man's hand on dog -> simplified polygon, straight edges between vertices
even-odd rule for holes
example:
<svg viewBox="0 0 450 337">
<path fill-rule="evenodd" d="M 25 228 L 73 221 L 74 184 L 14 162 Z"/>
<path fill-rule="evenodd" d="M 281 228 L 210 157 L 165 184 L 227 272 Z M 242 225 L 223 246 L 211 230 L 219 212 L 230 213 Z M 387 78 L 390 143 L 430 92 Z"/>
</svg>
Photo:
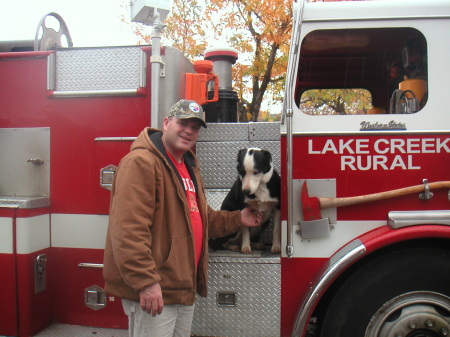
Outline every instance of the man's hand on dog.
<svg viewBox="0 0 450 337">
<path fill-rule="evenodd" d="M 243 226 L 250 227 L 256 227 L 261 225 L 262 221 L 262 214 L 251 209 L 251 208 L 248 207 L 241 210 L 241 222 Z"/>
</svg>

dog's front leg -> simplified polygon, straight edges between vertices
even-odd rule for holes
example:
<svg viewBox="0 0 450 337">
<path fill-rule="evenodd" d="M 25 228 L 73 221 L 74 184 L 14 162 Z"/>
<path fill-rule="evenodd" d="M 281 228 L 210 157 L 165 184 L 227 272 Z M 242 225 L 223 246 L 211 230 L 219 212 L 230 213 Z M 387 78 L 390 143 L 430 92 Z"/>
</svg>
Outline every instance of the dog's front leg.
<svg viewBox="0 0 450 337">
<path fill-rule="evenodd" d="M 280 253 L 281 251 L 281 225 L 280 214 L 280 210 L 276 209 L 275 209 L 273 213 L 273 219 L 274 227 L 273 231 L 272 244 L 271 253 Z"/>
<path fill-rule="evenodd" d="M 242 238 L 241 240 L 242 235 L 242 231 L 240 229 L 235 236 L 236 237 L 229 239 L 225 246 L 229 250 L 235 252 L 239 252 L 241 246 Z"/>
<path fill-rule="evenodd" d="M 251 252 L 250 239 L 250 232 L 248 227 L 244 227 L 244 225 L 241 229 L 242 237 L 241 249 L 241 253 L 248 254 L 252 253 Z"/>
</svg>

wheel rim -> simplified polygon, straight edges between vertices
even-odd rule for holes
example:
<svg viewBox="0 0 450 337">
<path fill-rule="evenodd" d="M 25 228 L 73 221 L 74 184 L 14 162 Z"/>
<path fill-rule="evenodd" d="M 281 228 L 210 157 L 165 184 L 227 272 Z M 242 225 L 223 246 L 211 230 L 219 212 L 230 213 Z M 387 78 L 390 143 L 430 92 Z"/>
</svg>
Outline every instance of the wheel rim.
<svg viewBox="0 0 450 337">
<path fill-rule="evenodd" d="M 450 336 L 449 325 L 450 327 L 450 298 L 440 293 L 424 291 L 418 291 L 403 294 L 394 298 L 379 308 L 372 318 L 366 330 L 365 337 L 380 337 L 384 336 L 403 337 L 443 337 Z"/>
</svg>

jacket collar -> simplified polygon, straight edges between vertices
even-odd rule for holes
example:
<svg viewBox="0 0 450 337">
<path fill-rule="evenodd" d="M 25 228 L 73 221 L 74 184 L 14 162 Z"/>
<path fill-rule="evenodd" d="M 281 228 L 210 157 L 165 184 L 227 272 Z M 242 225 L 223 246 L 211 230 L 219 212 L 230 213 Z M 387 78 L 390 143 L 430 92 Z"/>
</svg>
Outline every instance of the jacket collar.
<svg viewBox="0 0 450 337">
<path fill-rule="evenodd" d="M 162 141 L 162 132 L 158 130 L 152 129 L 148 129 L 148 134 L 151 141 L 158 151 L 162 154 L 173 170 L 176 174 L 180 182 L 181 186 L 185 186 L 184 185 L 176 167 L 167 153 L 167 152 Z M 198 186 L 196 176 L 193 169 L 196 165 L 194 155 L 191 151 L 187 151 L 183 156 L 184 161 L 187 169 L 195 186 L 195 190 L 198 191 Z"/>
</svg>

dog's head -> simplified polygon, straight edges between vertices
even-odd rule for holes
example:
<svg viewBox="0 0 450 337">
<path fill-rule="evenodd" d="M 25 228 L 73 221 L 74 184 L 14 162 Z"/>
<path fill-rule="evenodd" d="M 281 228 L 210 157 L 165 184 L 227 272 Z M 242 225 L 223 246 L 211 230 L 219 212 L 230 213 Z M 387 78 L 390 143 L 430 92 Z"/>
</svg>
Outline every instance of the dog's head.
<svg viewBox="0 0 450 337">
<path fill-rule="evenodd" d="M 247 148 L 239 151 L 237 161 L 238 163 L 237 168 L 240 180 L 242 181 L 242 189 L 245 194 L 249 196 L 254 194 L 260 185 L 261 183 L 266 184 L 270 179 L 273 173 L 272 158 L 271 154 L 269 151 L 258 148 Z"/>
</svg>

